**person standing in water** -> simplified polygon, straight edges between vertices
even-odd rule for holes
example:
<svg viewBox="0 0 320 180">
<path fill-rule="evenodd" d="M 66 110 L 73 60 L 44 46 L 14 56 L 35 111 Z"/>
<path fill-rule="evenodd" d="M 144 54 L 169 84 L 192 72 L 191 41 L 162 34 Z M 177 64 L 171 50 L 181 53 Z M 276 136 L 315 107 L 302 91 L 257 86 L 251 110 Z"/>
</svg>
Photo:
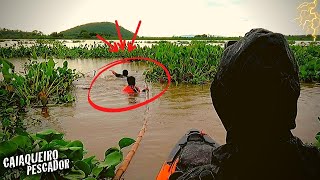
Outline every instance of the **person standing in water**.
<svg viewBox="0 0 320 180">
<path fill-rule="evenodd" d="M 128 86 L 127 84 L 127 86 L 123 88 L 123 92 L 130 94 L 133 94 L 147 91 L 149 90 L 147 86 L 145 89 L 144 89 L 140 91 L 140 89 L 136 86 L 135 77 L 131 76 L 127 77 Z"/>
<path fill-rule="evenodd" d="M 127 70 L 123 70 L 122 74 L 119 74 L 112 70 L 110 70 L 115 76 L 121 78 L 128 77 L 128 71 Z"/>
</svg>

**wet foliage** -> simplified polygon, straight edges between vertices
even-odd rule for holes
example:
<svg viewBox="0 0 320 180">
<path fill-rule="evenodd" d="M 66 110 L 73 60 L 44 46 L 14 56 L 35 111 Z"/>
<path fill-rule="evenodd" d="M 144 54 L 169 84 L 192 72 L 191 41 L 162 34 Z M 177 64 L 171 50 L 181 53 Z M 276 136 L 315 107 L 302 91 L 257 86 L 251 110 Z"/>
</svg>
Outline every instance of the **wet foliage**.
<svg viewBox="0 0 320 180">
<path fill-rule="evenodd" d="M 135 142 L 132 138 L 122 138 L 119 142 L 117 147 L 109 148 L 105 153 L 105 158 L 100 162 L 95 156 L 85 157 L 86 151 L 81 141 L 77 140 L 72 141 L 64 139 L 64 134 L 50 129 L 33 134 L 29 134 L 24 126 L 24 121 L 25 109 L 39 102 L 44 106 L 50 101 L 54 101 L 57 103 L 73 101 L 75 99 L 65 99 L 66 95 L 71 92 L 71 83 L 79 76 L 75 71 L 68 68 L 67 62 L 63 63 L 63 67 L 55 67 L 55 63 L 52 59 L 42 62 L 32 62 L 27 64 L 24 75 L 14 73 L 14 66 L 8 61 L 4 59 L 0 59 L 0 73 L 4 79 L 0 81 L 0 128 L 0 162 L 7 157 L 22 155 L 43 151 L 54 150 L 58 150 L 59 155 L 58 159 L 70 159 L 69 169 L 61 170 L 53 172 L 42 173 L 31 176 L 26 175 L 26 166 L 13 168 L 4 168 L 4 164 L 0 163 L 0 179 L 42 180 L 47 179 L 85 179 L 89 180 L 102 179 L 111 179 L 114 177 L 117 165 L 121 163 L 123 159 L 123 154 L 122 149 L 129 146 Z"/>
<path fill-rule="evenodd" d="M 300 68 L 300 77 L 303 82 L 320 82 L 320 46 L 315 45 L 311 45 L 309 46 L 293 46 L 291 47 L 295 55 L 295 56 Z"/>
<path fill-rule="evenodd" d="M 21 74 L 15 73 L 13 65 L 8 61 L 3 60 L 2 74 L 3 74 L 5 84 L 6 87 L 10 87 L 14 93 L 22 99 L 28 105 L 38 105 L 41 103 L 42 106 L 46 106 L 48 103 L 57 104 L 73 102 L 75 99 L 71 92 L 72 92 L 72 82 L 81 76 L 75 70 L 69 69 L 67 61 L 63 62 L 63 67 L 56 67 L 52 58 L 47 61 L 42 62 L 32 61 L 25 64 L 25 73 Z"/>
<path fill-rule="evenodd" d="M 123 154 L 122 149 L 134 143 L 135 141 L 129 138 L 123 138 L 118 142 L 119 147 L 113 147 L 108 149 L 105 153 L 104 160 L 101 161 L 97 160 L 95 156 L 92 156 L 85 158 L 86 150 L 85 150 L 82 142 L 78 140 L 72 141 L 64 139 L 64 134 L 58 132 L 54 130 L 49 129 L 44 131 L 33 134 L 29 134 L 25 132 L 19 133 L 7 140 L 0 141 L 0 161 L 2 162 L 5 157 L 9 157 L 13 156 L 22 155 L 43 151 L 58 150 L 58 159 L 70 159 L 69 169 L 55 171 L 53 172 L 43 172 L 39 174 L 28 176 L 26 174 L 27 170 L 26 166 L 13 168 L 4 168 L 2 163 L 0 165 L 0 178 L 33 180 L 50 179 L 85 179 L 89 180 L 102 179 L 112 179 L 115 175 L 116 166 L 122 162 L 123 158 Z M 3 138 L 3 134 L 0 133 L 0 138 Z"/>
</svg>

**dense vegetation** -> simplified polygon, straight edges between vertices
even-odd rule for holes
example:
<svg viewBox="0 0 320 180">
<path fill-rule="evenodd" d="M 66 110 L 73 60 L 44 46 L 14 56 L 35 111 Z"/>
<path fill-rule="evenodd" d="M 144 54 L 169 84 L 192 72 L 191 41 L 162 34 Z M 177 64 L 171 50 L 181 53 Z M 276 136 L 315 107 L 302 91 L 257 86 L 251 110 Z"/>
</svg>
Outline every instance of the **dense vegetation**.
<svg viewBox="0 0 320 180">
<path fill-rule="evenodd" d="M 291 46 L 292 49 L 295 55 L 295 56 L 300 68 L 300 77 L 303 82 L 320 82 L 320 46 L 316 46 L 310 45 L 312 46 Z"/>
<path fill-rule="evenodd" d="M 55 64 L 52 59 L 41 63 L 33 62 L 29 64 L 26 64 L 25 74 L 19 74 L 14 71 L 14 66 L 8 61 L 4 59 L 0 59 L 0 74 L 4 79 L 0 81 L 0 98 L 1 102 L 0 119 L 2 131 L 7 139 L 11 138 L 15 134 L 24 130 L 23 117 L 26 107 L 28 107 L 41 104 L 45 109 L 48 102 L 53 102 L 57 104 L 69 102 L 74 102 L 74 97 L 72 94 L 72 82 L 80 76 L 72 70 L 68 68 L 66 62 L 63 67 L 54 68 Z"/>
<path fill-rule="evenodd" d="M 74 70 L 69 69 L 67 63 L 64 63 L 63 67 L 59 67 L 55 68 L 55 63 L 52 59 L 42 62 L 32 62 L 26 65 L 25 75 L 19 75 L 14 72 L 14 66 L 8 61 L 4 59 L 0 59 L 0 75 L 4 78 L 0 82 L 0 128 L 0 162 L 6 157 L 21 155 L 42 151 L 53 150 L 58 150 L 59 154 L 59 159 L 70 159 L 70 168 L 65 170 L 61 170 L 50 173 L 42 173 L 26 177 L 26 166 L 12 169 L 3 167 L 3 163 L 0 164 L 0 179 L 22 179 L 26 180 L 55 179 L 85 179 L 89 180 L 102 179 L 110 179 L 114 176 L 117 165 L 123 161 L 123 154 L 122 149 L 136 142 L 132 139 L 128 138 L 123 138 L 118 142 L 119 147 L 113 147 L 108 149 L 105 153 L 105 157 L 103 161 L 98 161 L 95 156 L 84 158 L 86 152 L 82 142 L 78 140 L 72 141 L 63 138 L 63 134 L 53 130 L 46 130 L 33 134 L 28 133 L 24 125 L 24 117 L 27 107 L 33 104 L 40 102 L 45 106 L 48 101 L 55 99 L 56 104 L 70 99 L 66 98 L 72 89 L 70 88 L 72 81 L 78 77 Z M 46 95 L 44 100 L 43 95 Z"/>
<path fill-rule="evenodd" d="M 146 56 L 155 59 L 159 61 L 167 67 L 171 75 L 172 81 L 176 83 L 188 83 L 199 84 L 207 82 L 212 80 L 216 72 L 217 67 L 222 54 L 224 50 L 219 46 L 213 46 L 200 42 L 193 42 L 187 46 L 181 46 L 169 43 L 161 43 L 148 49 L 149 54 Z M 154 81 L 160 80 L 161 81 L 166 81 L 166 76 L 163 70 L 158 66 L 151 64 L 150 68 L 146 70 L 145 74 L 147 79 Z"/>
<path fill-rule="evenodd" d="M 201 41 L 193 41 L 187 45 L 181 45 L 165 42 L 161 42 L 150 47 L 139 47 L 131 52 L 125 51 L 121 51 L 117 53 L 111 53 L 106 45 L 95 44 L 90 46 L 84 45 L 77 47 L 66 47 L 61 43 L 56 41 L 52 41 L 48 44 L 41 42 L 30 47 L 27 47 L 20 45 L 16 47 L 4 47 L 0 48 L 0 57 L 9 58 L 25 57 L 26 58 L 35 58 L 40 57 L 46 59 L 49 57 L 53 57 L 61 59 L 69 58 L 72 59 L 81 58 L 85 59 L 92 58 L 111 58 L 134 57 L 148 57 L 158 60 L 166 66 L 171 74 L 172 80 L 176 83 L 188 83 L 199 84 L 211 81 L 214 75 L 221 56 L 224 50 L 219 46 L 213 46 Z M 291 46 L 300 67 L 300 77 L 303 82 L 320 82 L 320 46 L 310 44 L 310 46 Z M 150 63 L 150 67 L 145 73 L 148 79 L 155 81 L 165 81 L 166 77 L 162 69 Z"/>
<path fill-rule="evenodd" d="M 31 32 L 27 32 L 19 30 L 10 30 L 5 28 L 1 29 L 0 27 L 0 39 L 35 39 L 44 38 L 45 36 L 42 32 L 35 30 Z"/>
<path fill-rule="evenodd" d="M 2 72 L 4 79 L 6 88 L 9 89 L 15 90 L 15 94 L 21 98 L 21 100 L 24 100 L 26 105 L 39 105 L 40 102 L 45 107 L 48 103 L 58 104 L 63 103 L 74 102 L 74 97 L 71 92 L 72 88 L 72 82 L 81 76 L 74 70 L 69 69 L 67 61 L 63 62 L 63 67 L 55 67 L 55 63 L 52 58 L 47 61 L 41 62 L 31 61 L 25 64 L 25 74 L 22 75 L 14 72 L 13 65 L 9 62 L 3 59 L 0 59 L 2 66 L 1 72 Z"/>
<path fill-rule="evenodd" d="M 50 34 L 46 35 L 40 31 L 36 30 L 31 32 L 27 32 L 19 30 L 11 30 L 4 28 L 0 29 L 0 39 L 96 39 L 96 35 L 97 33 L 108 39 L 119 39 L 116 31 L 115 24 L 110 22 L 96 22 L 94 23 L 90 23 L 77 26 L 66 30 L 61 32 L 53 32 Z M 237 40 L 241 38 L 240 36 L 236 37 L 227 37 L 210 35 L 204 34 L 200 34 L 202 35 L 198 35 L 163 37 L 150 37 L 138 36 L 137 39 L 142 40 L 214 40 L 218 41 L 221 40 Z M 312 35 L 287 35 L 286 39 L 291 42 L 296 41 L 313 41 Z M 133 35 L 132 32 L 120 26 L 121 30 L 121 33 L 124 39 L 131 39 Z M 320 35 L 318 35 L 316 39 L 320 40 Z"/>
<path fill-rule="evenodd" d="M 26 166 L 14 168 L 15 169 L 8 168 L 4 168 L 2 162 L 0 165 L 0 178 L 3 179 L 39 180 L 50 179 L 70 179 L 68 180 L 79 179 L 93 180 L 100 179 L 112 179 L 115 175 L 116 166 L 123 161 L 123 154 L 122 149 L 134 143 L 135 141 L 129 138 L 123 138 L 118 142 L 119 147 L 109 148 L 105 153 L 105 157 L 103 161 L 97 160 L 95 156 L 84 158 L 86 152 L 82 142 L 78 140 L 72 141 L 64 139 L 63 134 L 50 129 L 33 134 L 29 134 L 26 132 L 20 133 L 9 139 L 3 139 L 3 134 L 0 134 L 1 141 L 0 142 L 0 157 L 1 163 L 5 157 L 29 154 L 42 151 L 58 150 L 59 159 L 69 159 L 70 163 L 68 169 L 51 172 L 43 172 L 39 174 L 28 176 L 26 175 L 27 170 Z"/>
</svg>

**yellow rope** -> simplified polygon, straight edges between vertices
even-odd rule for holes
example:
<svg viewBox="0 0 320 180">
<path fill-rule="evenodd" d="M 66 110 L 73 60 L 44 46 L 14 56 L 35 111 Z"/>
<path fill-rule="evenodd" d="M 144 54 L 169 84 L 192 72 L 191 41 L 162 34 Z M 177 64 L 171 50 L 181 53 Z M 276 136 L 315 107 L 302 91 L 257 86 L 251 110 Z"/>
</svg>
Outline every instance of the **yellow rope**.
<svg viewBox="0 0 320 180">
<path fill-rule="evenodd" d="M 127 169 L 134 155 L 138 148 L 143 136 L 146 131 L 147 124 L 147 120 L 148 120 L 146 116 L 149 109 L 148 105 L 146 105 L 147 108 L 145 112 L 145 116 L 142 128 L 141 129 L 139 132 L 138 136 L 136 139 L 136 141 L 131 148 L 126 157 L 121 164 L 119 168 L 118 168 L 114 177 L 113 180 L 120 180 L 122 176 Z M 147 95 L 146 99 L 149 99 L 149 91 L 147 91 Z"/>
</svg>

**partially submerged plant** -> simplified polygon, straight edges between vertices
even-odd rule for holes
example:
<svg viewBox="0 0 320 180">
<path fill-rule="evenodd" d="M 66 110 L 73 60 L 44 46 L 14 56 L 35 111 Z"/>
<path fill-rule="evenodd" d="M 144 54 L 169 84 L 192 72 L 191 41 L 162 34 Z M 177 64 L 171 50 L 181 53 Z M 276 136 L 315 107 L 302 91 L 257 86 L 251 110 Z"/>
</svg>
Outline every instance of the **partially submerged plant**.
<svg viewBox="0 0 320 180">
<path fill-rule="evenodd" d="M 25 69 L 26 73 L 25 75 L 15 73 L 8 70 L 9 66 L 5 65 L 3 69 L 2 73 L 8 86 L 12 87 L 16 94 L 22 98 L 26 100 L 27 105 L 37 105 L 39 101 L 44 107 L 50 101 L 56 104 L 59 103 L 71 102 L 75 99 L 71 98 L 65 98 L 70 96 L 70 92 L 72 89 L 72 82 L 81 76 L 74 70 L 69 69 L 67 61 L 63 62 L 63 67 L 55 67 L 55 63 L 52 58 L 47 61 L 43 62 L 39 62 L 33 61 L 26 65 Z"/>
</svg>

